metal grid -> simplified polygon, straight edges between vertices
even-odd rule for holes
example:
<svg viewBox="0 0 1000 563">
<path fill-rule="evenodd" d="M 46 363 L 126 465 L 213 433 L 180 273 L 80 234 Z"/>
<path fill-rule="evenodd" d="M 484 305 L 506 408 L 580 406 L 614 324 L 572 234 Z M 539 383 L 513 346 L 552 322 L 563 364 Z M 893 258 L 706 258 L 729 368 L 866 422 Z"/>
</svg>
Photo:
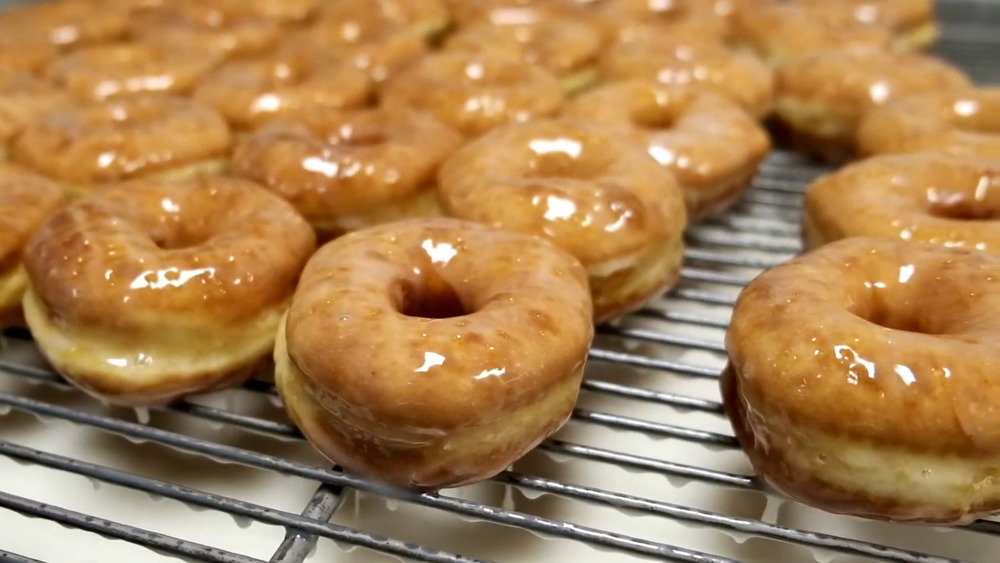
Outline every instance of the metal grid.
<svg viewBox="0 0 1000 563">
<path fill-rule="evenodd" d="M 628 451 L 592 445 L 579 437 L 597 429 L 641 435 L 648 439 L 729 454 L 740 452 L 726 425 L 717 395 L 712 397 L 724 353 L 722 337 L 736 293 L 758 272 L 799 252 L 798 225 L 803 185 L 826 170 L 791 153 L 775 151 L 740 204 L 726 214 L 690 228 L 682 281 L 670 294 L 623 321 L 599 328 L 580 402 L 570 425 L 576 428 L 542 444 L 538 451 L 573 464 L 588 463 L 665 477 L 679 489 L 696 483 L 728 495 L 744 491 L 764 499 L 759 483 L 747 471 L 721 470 L 718 464 L 688 463 L 659 458 L 659 451 Z M 300 514 L 192 488 L 0 439 L 0 454 L 18 462 L 83 476 L 96 481 L 286 529 L 269 562 L 298 563 L 308 559 L 317 542 L 330 540 L 419 561 L 459 562 L 475 559 L 332 522 L 349 494 L 358 491 L 479 521 L 515 527 L 620 553 L 668 560 L 721 563 L 738 561 L 737 557 L 692 548 L 561 519 L 467 498 L 459 490 L 426 495 L 391 491 L 317 463 L 269 454 L 233 441 L 208 439 L 198 434 L 129 421 L 119 409 L 84 408 L 18 390 L 0 392 L 0 405 L 50 420 L 58 420 L 220 461 L 217 470 L 225 473 L 232 463 L 315 482 L 315 493 Z M 820 561 L 841 553 L 863 560 L 929 563 L 960 560 L 943 542 L 928 552 L 884 545 L 878 535 L 821 533 L 804 526 L 778 524 L 764 513 L 746 517 L 741 510 L 709 509 L 653 494 L 637 495 L 616 486 L 602 488 L 536 474 L 517 465 L 494 479 L 492 483 L 555 497 L 576 506 L 591 505 L 757 539 L 809 548 Z M 0 508 L 132 543 L 192 561 L 247 563 L 263 560 L 13 494 L 0 481 Z M 967 69 L 979 83 L 996 82 L 1000 75 L 999 5 L 955 1 L 942 4 L 941 14 L 948 24 L 938 51 Z M 248 414 L 241 409 L 208 405 L 185 400 L 161 409 L 202 424 L 221 425 L 306 446 L 297 430 L 278 414 Z M 22 359 L 30 343 L 23 334 L 7 334 L 7 350 L 0 349 L 0 376 L 50 387 L 73 389 L 49 369 Z M 1000 554 L 1000 522 L 985 519 L 966 527 L 966 537 L 986 537 Z M 238 392 L 276 400 L 272 386 L 264 380 L 254 380 Z M 650 407 L 679 413 L 679 424 L 641 415 Z M 31 562 L 35 560 L 4 551 L 0 535 L 0 562 Z M 852 519 L 828 516 L 824 522 Z M 625 408 L 601 408 L 605 403 Z"/>
</svg>

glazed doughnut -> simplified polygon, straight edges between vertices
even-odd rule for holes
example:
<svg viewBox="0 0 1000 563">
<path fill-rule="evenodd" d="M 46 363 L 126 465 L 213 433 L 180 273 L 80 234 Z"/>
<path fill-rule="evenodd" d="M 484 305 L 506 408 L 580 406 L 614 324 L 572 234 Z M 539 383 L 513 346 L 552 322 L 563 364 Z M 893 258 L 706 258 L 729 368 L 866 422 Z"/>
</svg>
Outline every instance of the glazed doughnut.
<svg viewBox="0 0 1000 563">
<path fill-rule="evenodd" d="M 730 362 L 721 380 L 724 403 L 740 443 L 763 481 L 787 496 L 831 512 L 893 520 L 949 524 L 963 523 L 1000 509 L 1000 485 L 991 477 L 1000 457 L 1000 437 L 995 416 L 1000 400 L 994 378 L 1000 359 L 1000 320 L 1000 254 L 889 239 L 853 238 L 833 243 L 762 273 L 741 292 L 725 339 Z"/>
<path fill-rule="evenodd" d="M 284 50 L 279 53 L 252 59 L 233 60 L 222 66 L 201 84 L 194 94 L 194 98 L 217 109 L 234 128 L 251 129 L 267 121 L 294 113 L 362 105 L 369 101 L 373 89 L 367 73 L 346 61 L 300 51 Z"/>
<path fill-rule="evenodd" d="M 210 72 L 221 59 L 209 51 L 200 51 L 148 43 L 122 42 L 86 47 L 64 56 L 48 67 L 46 75 L 51 81 L 80 99 L 87 101 L 147 92 L 176 94 L 181 95 L 191 92 L 200 80 Z"/>
<path fill-rule="evenodd" d="M 311 26 L 290 36 L 282 47 L 297 52 L 320 52 L 350 61 L 359 68 L 366 71 L 374 83 L 382 83 L 398 71 L 426 53 L 428 47 L 415 24 L 408 24 L 397 20 L 380 10 L 374 9 L 376 2 L 366 1 L 362 3 L 338 2 L 328 5 L 322 12 L 322 17 Z"/>
<path fill-rule="evenodd" d="M 840 0 L 833 2 L 826 0 L 793 0 L 828 16 L 843 18 L 850 17 L 863 24 L 883 26 L 893 34 L 892 44 L 898 50 L 905 51 L 923 49 L 934 43 L 938 36 L 939 30 L 935 18 L 934 0 Z"/>
<path fill-rule="evenodd" d="M 581 121 L 547 119 L 499 127 L 459 149 L 445 162 L 439 173 L 440 202 L 446 214 L 517 232 L 546 237 L 578 259 L 587 270 L 594 303 L 595 322 L 604 322 L 633 310 L 673 285 L 679 277 L 683 248 L 682 234 L 688 222 L 683 197 L 674 175 L 654 161 L 640 144 Z"/>
<path fill-rule="evenodd" d="M 22 263 L 22 251 L 32 233 L 67 201 L 67 195 L 58 184 L 8 163 L 0 163 L 0 330 L 22 324 L 21 301 L 28 281 Z"/>
<path fill-rule="evenodd" d="M 445 49 L 455 50 L 480 51 L 497 49 L 502 51 L 519 53 L 526 62 L 544 68 L 561 79 L 564 90 L 570 93 L 583 89 L 596 79 L 595 62 L 602 46 L 601 36 L 589 25 L 573 19 L 544 19 L 534 22 L 519 24 L 497 24 L 487 21 L 480 21 L 464 26 L 451 35 L 445 43 Z"/>
<path fill-rule="evenodd" d="M 599 72 L 604 80 L 640 79 L 655 80 L 661 83 L 678 85 L 695 84 L 708 88 L 739 103 L 756 117 L 761 118 L 770 112 L 774 89 L 771 69 L 753 54 L 737 51 L 721 44 L 699 41 L 678 41 L 668 36 L 645 34 L 624 42 L 620 42 L 606 49 L 599 60 Z"/>
<path fill-rule="evenodd" d="M 511 25 L 537 23 L 541 21 L 547 21 L 571 19 L 584 20 L 597 24 L 598 20 L 577 0 L 446 0 L 446 4 L 454 21 L 458 24 L 459 29 L 467 25 L 482 21 L 486 21 L 498 25 Z M 601 30 L 605 32 L 605 26 L 601 25 Z"/>
<path fill-rule="evenodd" d="M 738 44 L 756 53 L 770 65 L 776 68 L 789 58 L 834 49 L 888 49 L 891 41 L 891 33 L 882 26 L 862 24 L 851 18 L 835 17 L 793 2 L 772 2 L 752 5 L 737 10 L 733 20 Z"/>
<path fill-rule="evenodd" d="M 634 80 L 601 86 L 583 93 L 569 102 L 563 112 L 564 116 L 594 123 L 605 129 L 620 131 L 633 137 L 644 146 L 652 157 L 676 176 L 684 195 L 690 222 L 724 208 L 737 199 L 753 178 L 759 165 L 770 149 L 770 141 L 763 127 L 738 104 L 709 91 L 691 87 L 663 85 L 650 81 Z"/>
<path fill-rule="evenodd" d="M 241 12 L 255 17 L 259 17 L 282 24 L 300 24 L 308 21 L 318 14 L 321 4 L 321 0 L 212 0 L 214 4 L 234 12 Z"/>
<path fill-rule="evenodd" d="M 70 97 L 62 91 L 32 75 L 22 71 L 14 71 L 0 70 L 0 162 L 8 157 L 9 145 L 28 123 L 50 111 L 70 105 Z"/>
<path fill-rule="evenodd" d="M 961 70 L 935 57 L 914 53 L 895 53 L 877 50 L 836 50 L 816 53 L 790 59 L 775 72 L 777 94 L 774 111 L 782 133 L 796 150 L 832 161 L 838 161 L 853 156 L 856 151 L 855 137 L 858 123 L 866 112 L 906 96 L 920 93 L 969 88 L 971 81 Z"/>
<path fill-rule="evenodd" d="M 290 417 L 318 450 L 345 470 L 399 487 L 432 490 L 479 481 L 497 475 L 568 421 L 578 394 L 593 329 L 586 275 L 578 262 L 542 239 L 446 218 L 403 221 L 352 233 L 321 247 L 306 267 L 275 345 L 276 385 Z"/>
<path fill-rule="evenodd" d="M 505 123 L 526 121 L 555 114 L 563 105 L 564 95 L 559 79 L 547 71 L 525 62 L 515 54 L 492 50 L 478 52 L 456 51 L 435 53 L 428 55 L 402 71 L 384 86 L 381 99 L 384 104 L 416 108 L 430 112 L 449 125 L 468 136 L 474 137 Z"/>
<path fill-rule="evenodd" d="M 337 0 L 324 6 L 323 18 L 348 19 L 361 13 L 367 18 L 381 19 L 397 24 L 414 31 L 421 37 L 435 38 L 448 29 L 451 22 L 451 16 L 447 6 L 443 0 Z"/>
<path fill-rule="evenodd" d="M 288 121 L 274 123 L 263 128 L 238 146 L 233 158 L 234 173 L 262 184 L 292 203 L 325 239 L 367 226 L 408 217 L 441 215 L 433 188 L 438 165 L 462 142 L 462 136 L 429 114 L 401 108 L 377 108 L 345 111 L 328 110 L 303 113 Z"/>
<path fill-rule="evenodd" d="M 13 144 L 12 156 L 15 161 L 45 175 L 65 183 L 73 189 L 86 191 L 91 185 L 144 176 L 181 177 L 219 173 L 225 169 L 231 142 L 231 134 L 222 117 L 210 108 L 189 100 L 165 95 L 151 95 L 147 94 L 115 99 L 51 111 L 27 125 Z"/>
<path fill-rule="evenodd" d="M 42 38 L 25 34 L 12 34 L 2 33 L 0 37 L 0 72 L 11 70 L 35 73 L 40 71 L 56 58 L 60 49 Z"/>
<path fill-rule="evenodd" d="M 280 25 L 274 21 L 233 6 L 223 6 L 200 0 L 187 0 L 168 3 L 160 7 L 140 10 L 132 15 L 129 22 L 129 31 L 134 38 L 163 45 L 169 48 L 184 48 L 211 51 L 222 56 L 239 56 L 259 53 L 275 47 L 280 37 Z"/>
<path fill-rule="evenodd" d="M 675 40 L 695 40 L 715 42 L 723 42 L 729 33 L 729 25 L 723 14 L 715 11 L 722 4 L 711 0 L 677 0 L 661 1 L 639 0 L 597 0 L 585 4 L 593 6 L 600 20 L 613 31 L 613 36 L 620 41 L 628 41 L 637 34 L 643 36 L 650 34 Z"/>
<path fill-rule="evenodd" d="M 938 151 L 961 155 L 977 156 L 1000 162 L 1000 87 L 981 87 L 960 91 L 934 92 L 906 97 L 866 113 L 858 128 L 857 137 L 858 151 L 863 155 L 924 151 Z"/>
<path fill-rule="evenodd" d="M 878 156 L 853 164 L 822 177 L 808 187 L 805 198 L 803 225 L 803 240 L 806 248 L 814 248 L 841 238 L 865 236 L 879 236 L 981 250 L 1000 251 L 1000 171 L 996 163 L 976 158 L 934 153 Z"/>
<path fill-rule="evenodd" d="M 0 13 L 0 37 L 7 36 L 36 40 L 43 38 L 53 45 L 63 48 L 112 40 L 122 37 L 126 33 L 127 13 L 113 10 L 96 10 L 86 2 L 68 1 L 58 2 L 43 2 L 5 7 Z"/>
<path fill-rule="evenodd" d="M 279 321 L 287 307 L 299 275 L 315 246 L 314 235 L 306 222 L 282 199 L 245 180 L 215 177 L 173 182 L 143 180 L 114 185 L 84 196 L 58 212 L 36 232 L 25 250 L 24 261 L 30 284 L 24 299 L 24 314 L 37 346 L 57 371 L 83 389 L 114 404 L 143 405 L 166 403 L 183 395 L 211 390 L 241 381 L 270 353 Z"/>
</svg>

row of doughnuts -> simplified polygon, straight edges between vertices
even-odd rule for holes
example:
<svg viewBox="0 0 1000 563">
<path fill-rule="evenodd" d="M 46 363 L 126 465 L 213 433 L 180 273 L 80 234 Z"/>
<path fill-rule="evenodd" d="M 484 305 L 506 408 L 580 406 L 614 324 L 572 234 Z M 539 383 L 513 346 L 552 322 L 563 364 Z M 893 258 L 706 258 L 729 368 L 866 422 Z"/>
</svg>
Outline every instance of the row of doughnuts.
<svg viewBox="0 0 1000 563">
<path fill-rule="evenodd" d="M 84 194 L 34 232 L 25 255 L 25 311 L 33 336 L 57 370 L 92 393 L 124 403 L 154 403 L 240 381 L 273 344 L 278 388 L 294 421 L 320 450 L 343 467 L 399 485 L 434 488 L 485 478 L 502 469 L 566 421 L 575 400 L 593 324 L 624 313 L 670 286 L 679 274 L 683 227 L 738 197 L 770 145 L 756 119 L 782 106 L 767 64 L 734 46 L 741 11 L 771 9 L 770 3 L 680 3 L 660 10 L 644 2 L 453 2 L 445 12 L 426 2 L 291 2 L 297 14 L 267 12 L 269 3 L 138 2 L 113 43 L 57 46 L 56 59 L 17 76 L 37 89 L 15 105 L 22 109 L 46 90 L 61 99 L 12 126 L 10 175 Z M 195 79 L 156 81 L 99 77 L 110 68 L 127 71 L 187 54 L 186 62 L 215 61 Z M 853 17 L 829 20 L 839 26 L 873 26 L 904 38 L 913 18 L 864 23 Z M 143 20 L 156 22 L 152 31 L 120 44 Z M 885 52 L 893 62 L 926 56 Z M 412 218 L 443 213 L 458 220 Z"/>
<path fill-rule="evenodd" d="M 995 87 L 973 85 L 965 75 L 939 60 L 849 46 L 786 60 L 777 72 L 779 99 L 776 111 L 793 146 L 845 165 L 816 179 L 806 188 L 802 224 L 804 254 L 764 272 L 740 292 L 725 339 L 729 360 L 721 378 L 722 399 L 738 439 L 761 480 L 785 495 L 829 511 L 881 519 L 959 525 L 1000 510 L 1000 491 L 993 476 L 1000 451 L 995 415 L 1000 409 L 1000 393 L 994 380 L 1000 364 L 1000 92 Z M 832 74 L 844 79 L 833 84 L 821 81 Z"/>
</svg>

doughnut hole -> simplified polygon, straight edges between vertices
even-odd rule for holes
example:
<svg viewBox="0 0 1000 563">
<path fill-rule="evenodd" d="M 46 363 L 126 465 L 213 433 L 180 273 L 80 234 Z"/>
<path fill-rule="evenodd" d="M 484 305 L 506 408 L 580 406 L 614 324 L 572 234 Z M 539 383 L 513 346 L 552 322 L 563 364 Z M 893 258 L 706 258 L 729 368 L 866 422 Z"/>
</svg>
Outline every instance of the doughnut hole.
<svg viewBox="0 0 1000 563">
<path fill-rule="evenodd" d="M 431 319 L 447 319 L 467 315 L 474 312 L 464 305 L 454 288 L 439 276 L 433 273 L 424 274 L 416 283 L 402 282 L 399 286 L 399 294 L 396 299 L 395 307 L 404 316 Z"/>
<path fill-rule="evenodd" d="M 633 102 L 629 108 L 629 118 L 633 126 L 641 130 L 657 132 L 674 127 L 678 120 L 684 113 L 685 108 L 689 105 L 692 95 L 686 92 L 674 91 L 665 96 L 662 91 L 658 91 L 651 88 L 641 92 L 641 97 Z"/>
<path fill-rule="evenodd" d="M 1000 173 L 991 173 L 974 179 L 974 183 L 970 182 L 960 187 L 931 187 L 926 192 L 926 203 L 928 213 L 935 217 L 963 221 L 991 221 L 1000 219 Z"/>
<path fill-rule="evenodd" d="M 961 130 L 968 133 L 987 135 L 1000 135 L 1000 89 L 989 89 L 981 92 L 977 97 L 979 99 L 963 98 L 955 101 L 952 107 L 952 116 L 955 126 Z"/>
</svg>

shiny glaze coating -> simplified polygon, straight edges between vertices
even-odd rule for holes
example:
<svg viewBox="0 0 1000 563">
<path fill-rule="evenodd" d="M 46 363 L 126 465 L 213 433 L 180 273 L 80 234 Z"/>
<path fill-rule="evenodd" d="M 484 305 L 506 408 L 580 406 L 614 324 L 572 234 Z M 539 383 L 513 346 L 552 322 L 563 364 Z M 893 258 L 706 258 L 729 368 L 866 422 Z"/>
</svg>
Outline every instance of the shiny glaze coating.
<svg viewBox="0 0 1000 563">
<path fill-rule="evenodd" d="M 593 78 L 592 66 L 602 46 L 601 37 L 590 25 L 571 19 L 544 19 L 530 23 L 498 25 L 487 21 L 478 21 L 462 27 L 447 39 L 445 48 L 451 50 L 479 51 L 496 49 L 508 52 L 519 53 L 526 62 L 539 66 L 562 78 L 566 90 L 576 90 Z M 580 74 L 587 73 L 589 77 Z"/>
<path fill-rule="evenodd" d="M 559 80 L 549 72 L 525 62 L 515 54 L 492 50 L 477 52 L 455 51 L 430 54 L 404 70 L 386 85 L 381 95 L 384 105 L 410 107 L 430 112 L 449 125 L 470 137 L 475 137 L 495 127 L 512 122 L 521 122 L 552 115 L 562 107 L 564 96 Z"/>
<path fill-rule="evenodd" d="M 866 113 L 858 128 L 857 136 L 858 150 L 862 155 L 925 151 L 933 150 L 959 155 L 977 156 L 1000 162 L 1000 87 L 983 87 L 963 91 L 930 93 L 906 97 Z"/>
<path fill-rule="evenodd" d="M 62 1 L 60 2 L 42 2 L 6 7 L 0 14 L 0 36 L 6 36 L 36 39 L 46 39 L 50 44 L 60 47 L 72 47 L 116 39 L 121 37 L 126 33 L 127 13 L 113 10 L 97 10 L 86 2 L 80 1 Z"/>
<path fill-rule="evenodd" d="M 223 56 L 241 56 L 263 52 L 275 46 L 280 36 L 280 25 L 274 21 L 246 11 L 235 5 L 229 6 L 218 5 L 202 0 L 183 0 L 178 2 L 171 2 L 158 7 L 141 10 L 132 15 L 129 22 L 130 33 L 134 38 L 171 47 L 200 49 L 212 51 Z"/>
<path fill-rule="evenodd" d="M 365 1 L 366 7 L 349 3 L 333 3 L 325 7 L 319 20 L 309 27 L 289 35 L 282 47 L 298 52 L 319 51 L 351 62 L 360 69 L 364 70 L 374 82 L 381 83 L 427 52 L 427 44 L 416 27 L 395 19 L 389 14 L 373 8 L 376 3 Z"/>
<path fill-rule="evenodd" d="M 773 67 L 778 67 L 789 58 L 834 49 L 877 48 L 889 48 L 892 36 L 885 27 L 860 23 L 849 17 L 839 17 L 792 2 L 766 2 L 759 4 L 743 4 L 734 17 L 735 35 L 739 43 L 753 50 Z"/>
<path fill-rule="evenodd" d="M 599 62 L 599 72 L 605 80 L 636 79 L 655 80 L 663 84 L 680 85 L 696 84 L 713 90 L 736 101 L 757 117 L 762 117 L 770 111 L 774 92 L 771 69 L 753 54 L 737 51 L 720 44 L 701 41 L 677 40 L 667 35 L 643 35 L 633 40 L 616 44 L 604 51 Z"/>
<path fill-rule="evenodd" d="M 972 83 L 962 71 L 940 59 L 916 53 L 895 53 L 879 50 L 854 49 L 850 50 L 821 52 L 790 59 L 775 72 L 777 95 L 775 113 L 790 131 L 797 149 L 835 161 L 851 155 L 856 151 L 855 138 L 858 123 L 865 113 L 905 96 L 936 91 L 967 89 Z"/>
<path fill-rule="evenodd" d="M 12 156 L 15 161 L 63 182 L 83 185 L 115 181 L 153 174 L 161 174 L 198 165 L 220 164 L 230 149 L 231 135 L 222 117 L 211 108 L 189 100 L 163 95 L 145 95 L 114 99 L 51 111 L 27 126 L 12 147 Z"/>
<path fill-rule="evenodd" d="M 673 175 L 649 156 L 641 145 L 587 123 L 564 119 L 549 119 L 500 127 L 462 147 L 445 162 L 439 174 L 441 204 L 448 215 L 509 230 L 546 237 L 578 259 L 588 269 L 598 323 L 636 307 L 675 282 L 679 271 L 682 232 L 688 223 L 682 194 Z"/>
<path fill-rule="evenodd" d="M 652 34 L 673 39 L 698 40 L 713 42 L 722 42 L 730 32 L 724 3 L 711 0 L 673 0 L 661 1 L 639 0 L 595 0 L 584 4 L 594 11 L 598 17 L 617 39 L 627 41 L 637 34 L 642 35 Z"/>
<path fill-rule="evenodd" d="M 223 7 L 230 11 L 241 12 L 256 17 L 260 17 L 283 24 L 300 24 L 314 18 L 323 4 L 323 0 L 210 0 L 213 4 Z"/>
<path fill-rule="evenodd" d="M 278 53 L 250 59 L 239 59 L 228 62 L 214 72 L 199 86 L 194 95 L 195 99 L 215 108 L 236 128 L 252 128 L 272 120 L 291 114 L 330 108 L 342 108 L 366 104 L 372 94 L 372 86 L 367 73 L 346 61 L 306 52 L 287 49 Z"/>
<path fill-rule="evenodd" d="M 16 71 L 0 70 L 0 161 L 4 160 L 7 145 L 16 135 L 22 131 L 26 124 L 50 111 L 71 105 L 71 99 L 66 93 L 38 78 L 24 71 Z"/>
<path fill-rule="evenodd" d="M 227 383 L 268 355 L 278 323 L 316 241 L 311 229 L 287 202 L 248 181 L 218 177 L 179 181 L 138 181 L 110 186 L 80 198 L 56 214 L 37 231 L 25 251 L 25 266 L 32 286 L 25 298 L 25 314 L 38 346 L 58 371 L 82 387 L 115 403 L 134 404 L 157 403 Z"/>
<path fill-rule="evenodd" d="M 761 125 L 738 104 L 710 91 L 687 86 L 663 85 L 650 81 L 634 80 L 600 86 L 588 91 L 569 101 L 563 112 L 563 116 L 595 123 L 608 130 L 618 130 L 631 136 L 644 145 L 651 156 L 675 175 L 683 191 L 691 222 L 734 201 L 748 185 L 770 148 L 770 140 Z"/>
<path fill-rule="evenodd" d="M 435 37 L 449 26 L 451 19 L 450 13 L 444 0 L 340 0 L 325 4 L 322 17 L 344 20 L 360 15 L 364 18 L 373 18 L 382 19 L 417 32 L 421 37 Z"/>
<path fill-rule="evenodd" d="M 9 34 L 0 34 L 0 71 L 6 71 L 11 70 L 37 73 L 55 59 L 59 52 L 59 48 L 38 37 L 24 34 L 17 35 Z"/>
<path fill-rule="evenodd" d="M 24 169 L 8 163 L 1 163 L 0 168 L 0 329 L 20 323 L 21 300 L 27 284 L 27 279 L 21 262 L 23 249 L 31 235 L 46 219 L 67 202 L 67 194 L 59 185 Z"/>
<path fill-rule="evenodd" d="M 292 418 L 307 437 L 325 456 L 350 471 L 394 485 L 422 489 L 436 489 L 482 480 L 500 472 L 566 423 L 573 409 L 593 332 L 585 273 L 577 261 L 541 239 L 451 219 L 408 220 L 351 233 L 321 248 L 308 263 L 287 315 L 284 338 L 279 334 L 275 355 L 277 387 Z"/>
<path fill-rule="evenodd" d="M 915 153 L 872 157 L 822 177 L 808 187 L 805 198 L 803 235 L 806 248 L 811 248 L 845 237 L 880 236 L 959 247 L 1000 252 L 1000 163 L 975 158 L 934 153 Z"/>
<path fill-rule="evenodd" d="M 938 31 L 935 16 L 934 0 L 838 0 L 834 3 L 827 0 L 792 0 L 796 3 L 830 17 L 841 18 L 851 18 L 862 24 L 882 26 L 892 32 L 896 37 L 894 42 L 897 48 L 905 49 L 914 49 L 925 48 L 934 42 L 938 35 Z"/>
<path fill-rule="evenodd" d="M 438 166 L 462 141 L 462 136 L 427 113 L 406 109 L 378 108 L 340 111 L 330 110 L 304 113 L 291 120 L 275 123 L 265 127 L 240 144 L 233 157 L 234 172 L 264 185 L 290 202 L 322 233 L 334 234 L 411 214 L 437 213 L 432 191 Z"/>
<path fill-rule="evenodd" d="M 212 52 L 136 42 L 121 42 L 82 48 L 62 57 L 49 66 L 46 72 L 47 78 L 80 99 L 88 101 L 141 93 L 165 93 L 183 95 L 191 92 L 201 79 L 208 74 L 221 59 Z"/>
<path fill-rule="evenodd" d="M 949 523 L 965 522 L 1000 507 L 1000 489 L 992 476 L 1000 451 L 1000 433 L 995 422 L 1000 396 L 994 377 L 1000 365 L 1000 254 L 887 239 L 853 238 L 833 243 L 762 273 L 741 292 L 725 340 L 731 363 L 723 377 L 724 402 L 740 441 L 759 476 L 782 493 L 825 510 L 887 519 Z"/>
<path fill-rule="evenodd" d="M 486 21 L 499 25 L 524 24 L 550 20 L 571 19 L 584 20 L 596 23 L 597 21 L 577 0 L 445 0 L 454 21 L 461 27 L 477 22 Z"/>
</svg>

